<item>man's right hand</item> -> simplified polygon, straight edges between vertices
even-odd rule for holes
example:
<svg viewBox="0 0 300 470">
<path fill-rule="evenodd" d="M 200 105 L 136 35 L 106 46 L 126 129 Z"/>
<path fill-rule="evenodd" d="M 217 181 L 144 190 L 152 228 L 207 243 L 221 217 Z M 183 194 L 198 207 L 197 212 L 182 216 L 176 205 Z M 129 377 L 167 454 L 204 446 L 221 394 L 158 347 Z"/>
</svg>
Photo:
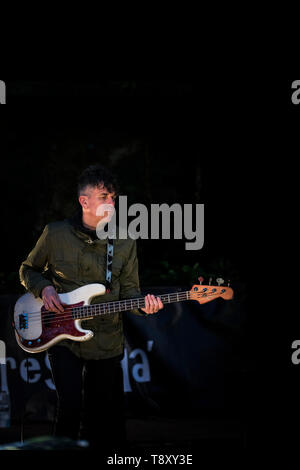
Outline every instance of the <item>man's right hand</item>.
<svg viewBox="0 0 300 470">
<path fill-rule="evenodd" d="M 49 311 L 53 311 L 57 313 L 61 313 L 65 311 L 63 305 L 67 305 L 62 303 L 54 287 L 52 286 L 46 286 L 42 291 L 42 292 L 41 296 L 44 303 L 45 308 Z"/>
</svg>

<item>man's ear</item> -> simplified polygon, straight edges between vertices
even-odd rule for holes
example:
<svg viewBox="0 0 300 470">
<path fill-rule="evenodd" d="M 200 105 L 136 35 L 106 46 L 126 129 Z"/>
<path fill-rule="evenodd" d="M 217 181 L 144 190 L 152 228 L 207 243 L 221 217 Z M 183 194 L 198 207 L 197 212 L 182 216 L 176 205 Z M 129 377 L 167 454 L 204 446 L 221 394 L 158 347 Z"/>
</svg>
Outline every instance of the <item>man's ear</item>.
<svg viewBox="0 0 300 470">
<path fill-rule="evenodd" d="M 80 204 L 83 207 L 81 208 L 86 208 L 87 204 L 87 197 L 88 196 L 80 195 L 78 199 Z"/>
</svg>

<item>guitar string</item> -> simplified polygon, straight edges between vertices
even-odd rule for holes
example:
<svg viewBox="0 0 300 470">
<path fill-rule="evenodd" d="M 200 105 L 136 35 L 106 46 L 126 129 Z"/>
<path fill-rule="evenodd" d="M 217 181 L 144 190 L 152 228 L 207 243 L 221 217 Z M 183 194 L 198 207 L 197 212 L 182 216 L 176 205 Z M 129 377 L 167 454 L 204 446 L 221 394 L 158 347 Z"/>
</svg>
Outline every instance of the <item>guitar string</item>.
<svg viewBox="0 0 300 470">
<path fill-rule="evenodd" d="M 62 316 L 60 316 L 53 318 L 53 315 L 42 315 L 42 323 L 47 319 L 49 323 L 52 322 L 58 322 L 72 319 L 77 320 L 75 319 L 80 319 L 84 320 L 86 318 L 90 318 L 89 312 L 86 312 L 86 316 L 81 317 L 77 318 L 72 315 L 77 313 L 81 314 L 80 310 L 84 307 L 78 307 L 73 309 L 69 309 L 70 313 L 67 312 L 62 312 Z M 109 310 L 106 308 L 103 309 L 104 304 L 93 304 L 95 305 L 85 306 L 86 307 L 96 307 L 94 306 L 101 307 L 96 309 L 96 314 L 92 315 L 94 317 L 102 314 L 115 313 L 122 311 L 126 311 L 136 307 L 135 305 L 130 306 L 124 305 L 124 309 L 120 309 L 116 312 L 115 310 Z M 204 297 L 212 297 L 218 295 L 215 293 L 211 293 L 206 295 L 204 294 L 198 294 L 198 297 L 202 298 Z M 29 320 L 31 323 L 37 321 L 41 321 L 40 315 L 39 318 L 30 318 Z M 190 300 L 198 300 L 194 299 L 186 298 L 186 293 L 184 297 L 177 301 Z M 169 302 L 176 302 L 178 299 L 173 299 Z M 173 296 L 176 295 L 177 298 L 177 294 L 172 294 Z M 76 312 L 77 309 L 80 312 Z M 65 316 L 64 313 L 68 313 Z M 136 299 L 132 299 L 133 301 Z"/>
<path fill-rule="evenodd" d="M 97 304 L 84 305 L 80 307 L 66 307 L 62 313 L 61 311 L 62 314 L 67 312 L 69 311 L 73 312 L 77 309 L 87 309 L 91 307 L 95 308 L 98 307 L 108 306 L 109 307 L 117 303 L 135 302 L 140 301 L 144 301 L 144 296 L 139 298 L 127 299 L 118 301 L 104 302 Z M 167 294 L 163 294 L 157 297 L 163 298 L 165 297 L 182 296 L 186 297 L 187 293 L 189 295 L 191 294 L 190 290 L 185 292 L 179 292 Z M 194 295 L 197 296 L 201 295 L 201 297 L 207 296 L 209 294 L 217 295 L 217 293 L 203 292 L 195 293 L 193 292 Z M 41 313 L 41 311 L 33 311 L 35 312 L 31 312 L 27 313 L 27 315 L 40 317 Z M 50 310 L 46 310 L 45 313 L 47 312 L 51 312 Z M 48 316 L 52 318 L 52 315 Z M 46 315 L 44 315 L 45 319 Z M 189 299 L 192 300 L 194 299 Z"/>
<path fill-rule="evenodd" d="M 96 309 L 96 312 L 91 315 L 89 312 L 85 312 L 85 316 L 81 316 L 84 312 L 80 312 L 80 308 L 75 311 L 70 310 L 71 313 L 64 315 L 60 316 L 53 318 L 53 315 L 45 315 L 40 318 L 30 318 L 29 320 L 31 323 L 36 321 L 40 321 L 44 322 L 46 321 L 51 322 L 55 322 L 72 319 L 74 320 L 79 319 L 85 320 L 83 319 L 87 318 L 94 317 L 105 314 L 113 313 L 117 313 L 123 311 L 127 311 L 138 306 L 139 305 L 132 305 L 128 306 L 126 305 L 122 306 L 123 308 L 118 307 L 118 310 L 107 308 L 103 308 L 103 304 L 100 308 Z M 172 302 L 188 300 L 198 300 L 196 299 L 191 299 L 185 297 L 181 299 L 173 299 L 168 303 Z M 210 294 L 205 297 L 213 297 L 218 294 Z M 76 317 L 76 313 L 80 315 L 79 317 Z"/>
<path fill-rule="evenodd" d="M 138 302 L 145 301 L 144 298 L 139 298 L 135 299 L 130 299 L 118 301 L 115 301 L 108 303 L 93 304 L 80 307 L 75 307 L 67 309 L 63 312 L 60 313 L 62 314 L 70 312 L 71 316 L 77 313 L 82 314 L 85 312 L 80 310 L 86 310 L 86 317 L 90 316 L 88 309 L 90 308 L 97 311 L 96 314 L 107 313 L 117 313 L 113 306 L 117 304 L 123 303 L 122 307 L 126 307 L 118 311 L 125 311 L 137 307 L 137 305 L 133 305 L 131 304 Z M 36 320 L 40 320 L 41 314 L 40 312 L 33 312 L 27 314 L 31 316 L 28 318 L 33 321 Z M 45 319 L 53 320 L 53 315 L 49 314 L 41 315 L 44 320 Z M 182 296 L 181 300 L 186 300 L 186 293 L 179 293 L 178 296 Z M 131 305 L 130 306 L 124 305 L 130 301 Z M 176 296 L 177 298 L 177 293 L 169 295 L 171 296 Z M 34 313 L 37 318 L 31 318 Z M 62 318 L 64 317 L 56 317 L 56 320 Z M 171 303 L 177 300 L 173 299 L 172 298 Z M 118 305 L 117 308 L 121 308 L 121 305 Z M 143 307 L 145 307 L 145 302 Z M 165 302 L 168 303 L 168 301 Z"/>
<path fill-rule="evenodd" d="M 72 314 L 70 315 L 68 315 L 56 318 L 51 318 L 47 320 L 47 323 L 50 324 L 56 322 L 54 323 L 59 323 L 63 321 L 74 320 L 83 320 L 91 317 L 88 315 L 85 317 L 74 318 Z M 104 312 L 99 312 L 95 315 L 93 316 L 95 317 L 102 314 L 102 315 L 110 313 L 115 313 L 113 312 L 108 312 L 102 311 Z M 40 321 L 39 319 L 33 319 L 32 318 L 31 323 L 33 322 Z M 124 311 L 131 310 L 128 308 L 124 308 Z M 45 322 L 43 317 L 42 320 L 42 324 L 46 323 Z M 189 299 L 181 299 L 184 300 L 191 300 Z M 215 294 L 210 295 L 213 296 L 217 294 Z M 123 310 L 119 310 L 119 312 L 121 311 Z"/>
<path fill-rule="evenodd" d="M 73 311 L 77 309 L 86 309 L 90 307 L 94 308 L 99 306 L 110 305 L 118 303 L 122 303 L 136 301 L 144 301 L 144 297 L 139 297 L 141 298 L 136 298 L 120 300 L 118 301 L 104 302 L 97 304 L 92 304 L 80 306 L 76 307 L 77 306 L 71 307 L 66 307 L 62 313 L 64 313 L 68 311 Z M 26 314 L 31 316 L 35 315 L 39 317 L 41 313 L 41 311 L 37 311 L 33 312 L 30 312 Z M 171 293 L 169 294 L 163 294 L 157 297 L 161 297 L 160 298 L 168 296 L 177 296 L 177 293 Z M 186 296 L 187 292 L 189 293 L 189 291 L 185 292 L 179 292 L 178 295 L 182 295 Z M 46 312 L 52 312 L 48 310 L 47 310 Z"/>
</svg>

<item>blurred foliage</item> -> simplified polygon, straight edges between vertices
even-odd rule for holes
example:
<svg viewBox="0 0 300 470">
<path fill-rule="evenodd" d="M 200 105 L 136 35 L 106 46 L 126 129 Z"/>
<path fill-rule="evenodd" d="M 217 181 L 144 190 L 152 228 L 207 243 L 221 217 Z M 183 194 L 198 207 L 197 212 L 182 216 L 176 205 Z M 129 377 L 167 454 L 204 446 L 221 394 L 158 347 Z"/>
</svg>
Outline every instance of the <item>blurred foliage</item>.
<svg viewBox="0 0 300 470">
<path fill-rule="evenodd" d="M 69 217 L 78 207 L 76 188 L 77 175 L 88 165 L 99 162 L 113 170 L 118 175 L 122 194 L 128 195 L 128 206 L 136 201 L 149 207 L 151 203 L 205 204 L 205 246 L 197 252 L 185 251 L 184 244 L 177 241 L 138 240 L 138 250 L 141 285 L 194 284 L 200 275 L 206 278 L 219 275 L 232 279 L 241 279 L 245 277 L 248 255 L 243 242 L 248 230 L 247 219 L 237 202 L 242 200 L 242 180 L 239 186 L 231 165 L 224 159 L 216 165 L 213 155 L 219 153 L 218 141 L 223 147 L 222 130 L 219 131 L 219 139 L 200 129 L 195 116 L 197 101 L 191 105 L 179 99 L 154 103 L 151 109 L 131 102 L 131 106 L 120 108 L 113 103 L 109 104 L 110 115 L 104 104 L 99 111 L 81 108 L 69 110 L 36 109 L 32 115 L 18 113 L 9 127 L 7 149 L 2 162 L 1 185 L 9 201 L 3 205 L 3 219 L 2 236 L 6 244 L 1 257 L 0 292 L 4 294 L 23 291 L 18 279 L 19 267 L 30 251 L 47 223 Z M 142 88 L 163 96 L 167 89 L 175 96 L 175 90 L 191 90 L 188 85 L 180 82 L 168 86 L 167 82 L 154 84 L 129 81 L 106 83 L 106 87 L 127 90 L 130 96 Z M 246 161 L 242 161 L 243 171 L 247 168 Z M 206 144 L 208 150 L 203 158 L 203 151 Z"/>
<path fill-rule="evenodd" d="M 240 280 L 239 271 L 235 265 L 221 257 L 214 259 L 203 259 L 202 263 L 198 262 L 191 264 L 183 264 L 177 263 L 167 260 L 163 260 L 158 263 L 157 267 L 147 268 L 141 274 L 141 280 L 147 285 L 182 285 L 189 286 L 199 283 L 198 279 L 201 275 L 204 279 L 204 283 L 208 283 L 210 277 L 212 278 L 214 283 L 216 278 L 221 277 L 223 278 L 225 282 L 235 282 Z"/>
</svg>

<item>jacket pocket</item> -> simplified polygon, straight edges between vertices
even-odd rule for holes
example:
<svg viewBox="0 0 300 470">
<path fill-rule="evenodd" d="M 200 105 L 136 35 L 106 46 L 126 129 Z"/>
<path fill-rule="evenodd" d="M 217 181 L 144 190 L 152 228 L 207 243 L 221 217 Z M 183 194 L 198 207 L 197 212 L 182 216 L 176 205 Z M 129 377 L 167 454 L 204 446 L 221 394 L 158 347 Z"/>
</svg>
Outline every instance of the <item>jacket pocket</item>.
<svg viewBox="0 0 300 470">
<path fill-rule="evenodd" d="M 55 276 L 60 278 L 60 279 L 73 281 L 77 281 L 78 275 L 78 263 L 74 260 L 67 261 L 65 260 L 55 260 L 51 268 Z"/>
</svg>

